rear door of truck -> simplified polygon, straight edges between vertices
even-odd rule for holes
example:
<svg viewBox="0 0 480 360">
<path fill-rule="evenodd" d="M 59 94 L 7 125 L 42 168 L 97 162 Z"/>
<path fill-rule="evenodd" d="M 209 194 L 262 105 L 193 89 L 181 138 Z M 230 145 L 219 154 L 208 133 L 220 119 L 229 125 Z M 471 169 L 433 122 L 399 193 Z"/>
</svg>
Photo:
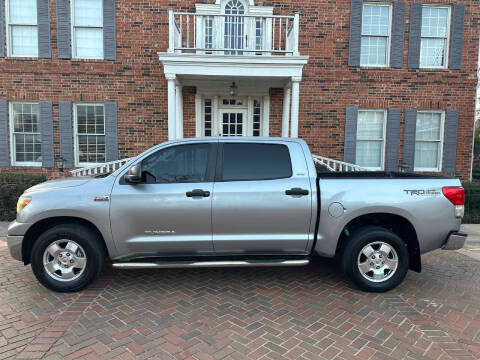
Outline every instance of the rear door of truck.
<svg viewBox="0 0 480 360">
<path fill-rule="evenodd" d="M 312 219 L 312 191 L 305 158 L 300 144 L 287 141 L 244 141 L 227 139 L 219 142 L 218 156 L 212 203 L 212 228 L 215 253 L 223 255 L 234 254 L 265 254 L 269 255 L 280 254 L 305 254 L 309 238 L 309 231 Z"/>
</svg>

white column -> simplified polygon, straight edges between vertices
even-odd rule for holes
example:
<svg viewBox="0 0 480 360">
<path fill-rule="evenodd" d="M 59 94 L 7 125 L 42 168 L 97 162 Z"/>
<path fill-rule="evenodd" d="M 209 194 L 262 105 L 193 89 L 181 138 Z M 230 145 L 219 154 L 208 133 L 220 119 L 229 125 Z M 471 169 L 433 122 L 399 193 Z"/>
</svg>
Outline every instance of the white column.
<svg viewBox="0 0 480 360">
<path fill-rule="evenodd" d="M 301 78 L 299 77 L 292 77 L 292 93 L 291 116 L 291 130 L 290 137 L 294 138 L 298 137 L 299 111 L 300 84 Z"/>
<path fill-rule="evenodd" d="M 270 96 L 268 95 L 263 97 L 263 115 L 262 128 L 262 132 L 261 136 L 266 137 L 271 136 L 269 135 L 270 123 Z"/>
<path fill-rule="evenodd" d="M 166 78 L 168 81 L 168 140 L 174 140 L 176 137 L 176 74 L 165 74 Z"/>
<path fill-rule="evenodd" d="M 182 139 L 183 137 L 183 125 L 184 121 L 183 116 L 183 92 L 182 94 L 183 87 L 181 84 L 177 82 L 176 85 L 176 134 L 175 138 L 178 139 Z"/>
<path fill-rule="evenodd" d="M 288 137 L 289 135 L 290 117 L 291 87 L 289 86 L 284 88 L 283 112 L 282 123 L 282 137 Z"/>
</svg>

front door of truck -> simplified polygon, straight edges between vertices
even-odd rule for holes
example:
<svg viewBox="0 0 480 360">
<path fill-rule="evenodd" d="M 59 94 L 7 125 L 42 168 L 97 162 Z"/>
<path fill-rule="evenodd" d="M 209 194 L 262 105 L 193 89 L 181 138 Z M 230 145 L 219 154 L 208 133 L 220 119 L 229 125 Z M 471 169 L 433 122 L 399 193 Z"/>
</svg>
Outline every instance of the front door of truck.
<svg viewBox="0 0 480 360">
<path fill-rule="evenodd" d="M 134 256 L 197 255 L 213 253 L 211 218 L 214 169 L 217 143 L 192 143 L 174 145 L 160 150 L 141 161 L 144 182 L 137 184 L 130 184 L 120 179 L 115 185 L 111 195 L 111 208 L 110 213 L 112 234 L 118 250 L 123 255 Z"/>
<path fill-rule="evenodd" d="M 226 140 L 219 143 L 216 180 L 214 185 L 212 221 L 213 227 L 213 241 L 216 254 L 222 255 L 235 254 L 304 254 L 307 247 L 312 216 L 312 193 L 305 158 L 300 145 L 293 142 L 247 142 Z"/>
</svg>

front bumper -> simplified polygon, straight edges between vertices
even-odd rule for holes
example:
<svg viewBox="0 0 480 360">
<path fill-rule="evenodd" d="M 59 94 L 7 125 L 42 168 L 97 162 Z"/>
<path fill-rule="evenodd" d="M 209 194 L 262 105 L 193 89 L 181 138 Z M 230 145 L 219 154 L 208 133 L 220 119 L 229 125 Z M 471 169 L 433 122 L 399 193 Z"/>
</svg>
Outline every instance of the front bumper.
<svg viewBox="0 0 480 360">
<path fill-rule="evenodd" d="M 449 236 L 447 240 L 443 246 L 442 247 L 443 250 L 458 250 L 463 248 L 465 244 L 468 234 L 463 232 L 454 232 L 449 235 Z"/>
<path fill-rule="evenodd" d="M 10 254 L 14 259 L 19 261 L 23 261 L 22 256 L 22 246 L 24 237 L 22 236 L 7 236 L 7 241 Z"/>
</svg>

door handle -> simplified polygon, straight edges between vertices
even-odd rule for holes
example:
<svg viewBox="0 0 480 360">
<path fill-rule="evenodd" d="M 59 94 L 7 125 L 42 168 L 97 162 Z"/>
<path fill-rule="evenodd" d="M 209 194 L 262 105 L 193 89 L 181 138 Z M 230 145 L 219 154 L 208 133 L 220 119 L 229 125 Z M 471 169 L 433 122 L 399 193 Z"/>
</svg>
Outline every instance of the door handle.
<svg viewBox="0 0 480 360">
<path fill-rule="evenodd" d="M 194 190 L 187 192 L 186 195 L 188 197 L 208 197 L 210 196 L 210 192 L 209 191 L 205 191 L 201 189 L 194 189 Z"/>
<path fill-rule="evenodd" d="M 285 191 L 286 195 L 291 195 L 304 196 L 309 195 L 309 191 L 304 189 L 298 188 L 293 188 L 289 190 L 287 190 Z"/>
</svg>

